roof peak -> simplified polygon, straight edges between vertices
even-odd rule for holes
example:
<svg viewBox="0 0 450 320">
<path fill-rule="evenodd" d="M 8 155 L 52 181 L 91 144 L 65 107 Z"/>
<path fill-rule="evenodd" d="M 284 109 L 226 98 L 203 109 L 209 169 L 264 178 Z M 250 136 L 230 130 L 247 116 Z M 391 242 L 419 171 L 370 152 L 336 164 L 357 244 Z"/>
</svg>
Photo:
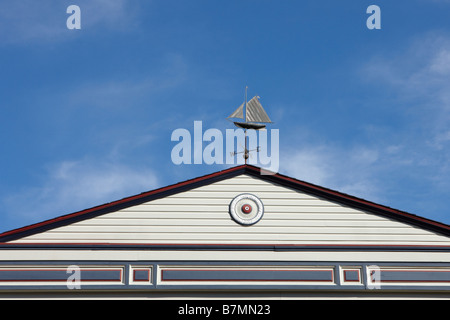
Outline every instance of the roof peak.
<svg viewBox="0 0 450 320">
<path fill-rule="evenodd" d="M 0 235 L 0 243 L 14 240 L 51 229 L 98 216 L 132 206 L 165 197 L 174 194 L 237 176 L 243 174 L 248 174 L 257 178 L 320 197 L 343 204 L 348 206 L 407 223 L 448 236 L 450 236 L 450 226 L 445 224 L 369 201 L 337 191 L 303 181 L 278 173 L 269 172 L 262 168 L 247 164 L 243 164 L 170 185 L 101 205 L 80 211 L 68 214 L 38 223 L 5 232 Z"/>
</svg>

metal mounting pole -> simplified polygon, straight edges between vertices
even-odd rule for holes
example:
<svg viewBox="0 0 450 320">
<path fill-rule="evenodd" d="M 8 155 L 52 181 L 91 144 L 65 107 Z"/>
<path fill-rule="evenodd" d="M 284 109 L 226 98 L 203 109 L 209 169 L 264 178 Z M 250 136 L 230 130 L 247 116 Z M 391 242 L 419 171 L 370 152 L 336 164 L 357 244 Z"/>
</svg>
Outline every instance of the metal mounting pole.
<svg viewBox="0 0 450 320">
<path fill-rule="evenodd" d="M 245 136 L 244 137 L 245 141 L 244 156 L 245 164 L 247 164 L 247 160 L 249 156 L 247 149 L 247 142 L 246 133 L 247 129 L 244 129 Z M 246 86 L 245 89 L 245 103 L 244 118 L 245 116 L 244 121 L 247 122 L 247 92 L 248 86 Z"/>
</svg>

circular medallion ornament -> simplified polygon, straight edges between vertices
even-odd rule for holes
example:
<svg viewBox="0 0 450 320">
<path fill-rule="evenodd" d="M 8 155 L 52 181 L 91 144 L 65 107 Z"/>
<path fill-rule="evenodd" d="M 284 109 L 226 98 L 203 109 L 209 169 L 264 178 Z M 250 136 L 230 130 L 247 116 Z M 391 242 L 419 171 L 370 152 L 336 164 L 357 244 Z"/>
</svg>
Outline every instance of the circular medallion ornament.
<svg viewBox="0 0 450 320">
<path fill-rule="evenodd" d="M 238 223 L 244 225 L 251 225 L 256 223 L 262 218 L 264 211 L 264 207 L 262 201 L 256 196 L 252 194 L 245 193 L 237 196 L 232 200 L 229 206 L 230 216 Z"/>
</svg>

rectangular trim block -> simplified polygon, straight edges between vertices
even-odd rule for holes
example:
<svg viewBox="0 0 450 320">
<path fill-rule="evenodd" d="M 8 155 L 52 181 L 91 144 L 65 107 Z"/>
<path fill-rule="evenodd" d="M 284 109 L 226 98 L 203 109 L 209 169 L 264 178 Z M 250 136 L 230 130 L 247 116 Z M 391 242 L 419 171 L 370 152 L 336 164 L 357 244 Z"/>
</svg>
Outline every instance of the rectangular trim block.
<svg viewBox="0 0 450 320">
<path fill-rule="evenodd" d="M 175 267 L 161 266 L 159 271 L 158 280 L 159 284 L 200 284 L 202 285 L 206 283 L 211 284 L 215 283 L 226 284 L 240 284 L 245 283 L 271 285 L 272 284 L 291 284 L 295 285 L 302 284 L 334 284 L 334 267 L 328 267 L 323 268 L 307 267 L 278 268 L 272 267 L 247 267 L 245 268 L 236 266 L 222 267 Z"/>
<path fill-rule="evenodd" d="M 152 274 L 153 274 L 151 266 L 130 266 L 130 274 L 129 283 L 133 285 L 148 285 L 152 284 Z"/>
<path fill-rule="evenodd" d="M 73 268 L 65 267 L 50 267 L 4 267 L 0 268 L 0 288 L 4 285 L 26 285 L 30 284 L 51 285 L 63 285 L 72 280 L 76 276 L 78 281 L 82 284 L 123 284 L 123 268 L 117 267 L 90 267 L 85 266 L 77 267 L 77 272 Z"/>
<path fill-rule="evenodd" d="M 448 286 L 450 283 L 450 269 L 446 268 L 408 268 L 382 267 L 370 266 L 368 269 L 368 284 L 381 287 L 386 286 L 400 285 L 405 286 L 420 286 L 424 285 L 443 286 Z"/>
</svg>

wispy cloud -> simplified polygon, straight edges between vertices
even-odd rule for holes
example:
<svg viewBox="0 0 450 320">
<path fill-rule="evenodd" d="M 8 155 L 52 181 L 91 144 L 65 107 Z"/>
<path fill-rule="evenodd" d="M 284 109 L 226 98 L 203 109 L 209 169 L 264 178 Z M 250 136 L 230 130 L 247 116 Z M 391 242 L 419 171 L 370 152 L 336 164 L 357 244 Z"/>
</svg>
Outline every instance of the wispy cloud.
<svg viewBox="0 0 450 320">
<path fill-rule="evenodd" d="M 160 58 L 158 67 L 155 67 L 151 75 L 136 74 L 125 76 L 121 74 L 112 78 L 88 79 L 82 82 L 67 88 L 63 94 L 70 106 L 74 106 L 105 107 L 113 109 L 118 108 L 126 108 L 137 101 L 141 103 L 146 100 L 146 108 L 151 108 L 148 104 L 151 96 L 161 95 L 169 91 L 186 84 L 186 82 L 189 78 L 189 64 L 182 54 L 169 53 L 164 55 Z"/>
<path fill-rule="evenodd" d="M 155 188 L 158 182 L 156 174 L 147 168 L 129 166 L 122 163 L 107 161 L 101 161 L 97 159 L 85 158 L 86 159 L 68 160 L 51 165 L 42 178 L 40 184 L 32 187 L 27 187 L 3 198 L 1 202 L 9 217 L 20 218 L 24 221 L 35 222 L 91 207 Z"/>
<path fill-rule="evenodd" d="M 339 191 L 370 200 L 382 202 L 386 201 L 382 192 L 385 187 L 381 185 L 377 176 L 381 172 L 383 164 L 386 160 L 380 160 L 380 152 L 386 153 L 388 150 L 377 150 L 376 148 L 360 147 L 354 147 L 349 150 L 323 144 L 324 145 L 308 145 L 301 149 L 291 150 L 285 150 L 281 165 L 286 174 L 308 182 L 324 186 L 335 189 Z"/>
<path fill-rule="evenodd" d="M 406 210 L 413 208 L 413 212 L 438 207 L 438 205 L 427 200 L 426 194 L 431 193 L 445 197 L 450 187 L 450 35 L 430 33 L 418 37 L 397 51 L 385 52 L 381 51 L 373 55 L 361 69 L 360 75 L 364 84 L 374 89 L 374 101 L 367 104 L 379 110 L 379 121 L 361 123 L 361 127 L 354 130 L 363 136 L 355 142 L 348 142 L 348 145 L 326 143 L 316 140 L 312 141 L 299 150 L 289 150 L 284 153 L 282 167 L 289 174 L 301 179 L 329 187 L 370 200 L 390 205 L 395 197 L 399 203 L 391 205 Z M 442 219 L 443 212 L 430 212 L 429 218 Z"/>
<path fill-rule="evenodd" d="M 74 4 L 73 1 L 66 1 L 44 0 L 37 1 L 31 0 L 17 0 L 13 1 L 2 1 L 0 4 L 0 43 L 35 43 L 42 42 L 46 43 L 71 39 L 77 31 L 69 31 L 66 26 L 66 20 L 71 15 L 66 12 L 68 6 Z M 82 30 L 86 29 L 91 31 L 114 30 L 123 32 L 129 28 L 136 25 L 136 18 L 139 13 L 136 6 L 136 2 L 121 0 L 110 1 L 106 0 L 78 0 L 74 3 L 79 6 L 81 10 L 81 26 Z"/>
<path fill-rule="evenodd" d="M 401 51 L 392 53 L 375 55 L 361 70 L 364 79 L 373 84 L 386 85 L 390 86 L 398 91 L 398 99 L 405 102 L 414 102 L 414 99 L 420 98 L 419 103 L 408 104 L 408 107 L 431 109 L 432 112 L 439 111 L 446 111 L 450 109 L 450 84 L 449 80 L 450 74 L 450 36 L 441 34 L 431 33 L 420 36 L 406 48 Z"/>
<path fill-rule="evenodd" d="M 395 90 L 397 107 L 402 110 L 408 122 L 405 126 L 397 129 L 396 136 L 403 135 L 401 143 L 408 147 L 408 158 L 417 163 L 432 163 L 437 176 L 443 177 L 442 170 L 447 170 L 447 164 L 450 157 L 450 36 L 443 34 L 430 33 L 419 37 L 405 50 L 394 54 L 376 57 L 368 64 L 364 70 L 365 77 L 373 84 L 389 86 Z M 450 171 L 445 171 L 445 178 L 449 175 Z"/>
<path fill-rule="evenodd" d="M 164 136 L 170 119 L 162 123 L 159 118 L 165 116 L 170 118 L 170 113 L 165 112 L 165 107 L 156 108 L 160 99 L 171 94 L 171 90 L 176 90 L 185 83 L 189 66 L 181 54 L 166 54 L 161 58 L 159 66 L 151 76 L 131 75 L 125 79 L 109 78 L 88 79 L 84 82 L 41 96 L 39 92 L 34 98 L 35 103 L 50 111 L 54 116 L 48 120 L 62 126 L 61 130 L 67 138 L 66 142 L 76 141 L 81 136 L 86 139 L 83 149 L 78 149 L 84 154 L 77 157 L 66 157 L 61 154 L 53 156 L 53 162 L 40 165 L 35 171 L 42 177 L 22 188 L 8 192 L 0 200 L 5 217 L 14 217 L 18 221 L 36 222 L 93 206 L 152 189 L 157 185 L 157 174 L 148 167 L 148 161 L 155 161 L 164 153 L 157 147 L 163 138 L 166 143 L 170 143 L 170 133 Z M 79 134 L 82 126 L 84 134 Z M 144 113 L 147 120 L 142 121 Z"/>
</svg>

